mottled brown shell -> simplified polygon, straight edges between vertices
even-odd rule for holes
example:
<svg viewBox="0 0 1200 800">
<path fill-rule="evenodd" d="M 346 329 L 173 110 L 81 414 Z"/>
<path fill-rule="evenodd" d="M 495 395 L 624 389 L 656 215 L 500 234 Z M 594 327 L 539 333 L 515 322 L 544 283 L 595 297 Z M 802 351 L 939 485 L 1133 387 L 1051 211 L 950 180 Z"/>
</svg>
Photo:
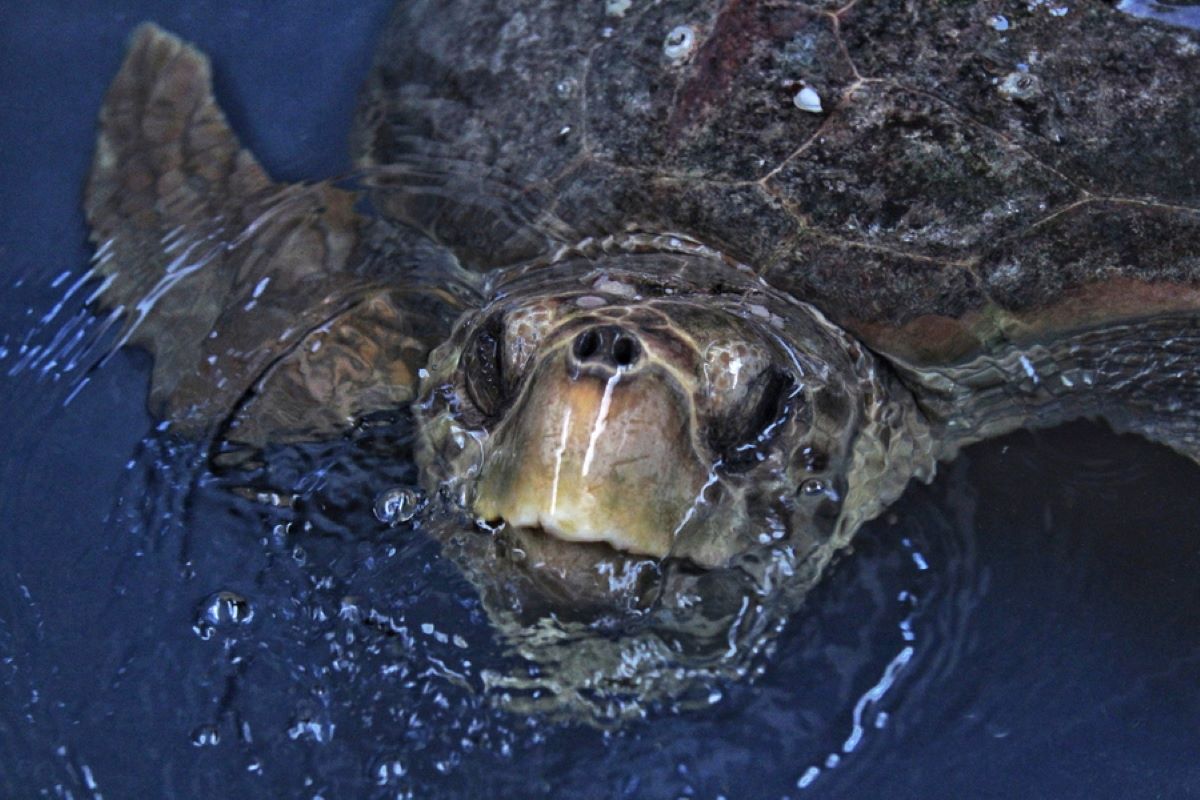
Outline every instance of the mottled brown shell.
<svg viewBox="0 0 1200 800">
<path fill-rule="evenodd" d="M 526 220 L 541 226 L 551 219 L 580 236 L 634 229 L 684 232 L 752 266 L 772 284 L 814 304 L 877 349 L 915 362 L 939 363 L 1002 343 L 1151 311 L 1200 307 L 1200 34 L 1130 17 L 1107 3 L 1076 0 L 962 2 L 863 0 L 845 5 L 737 0 L 698 2 L 500 0 L 493 2 L 418 0 L 400 4 L 384 36 L 359 116 L 356 147 L 363 164 L 416 162 L 480 164 L 530 207 Z M 513 228 L 495 224 L 482 234 L 443 196 L 386 210 L 417 220 L 478 267 L 496 266 L 523 253 Z M 806 87 L 817 93 L 822 111 L 803 110 L 796 95 Z"/>
</svg>

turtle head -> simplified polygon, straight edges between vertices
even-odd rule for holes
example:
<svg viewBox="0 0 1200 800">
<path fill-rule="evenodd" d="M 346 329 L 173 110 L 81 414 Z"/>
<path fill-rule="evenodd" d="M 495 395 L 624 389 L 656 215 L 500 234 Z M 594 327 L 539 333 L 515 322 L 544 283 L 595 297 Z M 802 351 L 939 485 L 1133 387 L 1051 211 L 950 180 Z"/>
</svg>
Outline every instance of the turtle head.
<svg viewBox="0 0 1200 800">
<path fill-rule="evenodd" d="M 801 558 L 837 541 L 844 522 L 859 433 L 882 401 L 871 356 L 810 307 L 778 295 L 747 274 L 724 265 L 679 271 L 645 256 L 621 258 L 620 269 L 600 262 L 532 271 L 503 279 L 488 304 L 461 320 L 449 340 L 432 354 L 417 406 L 421 429 L 419 455 L 426 482 L 446 489 L 483 526 L 515 536 L 543 562 L 578 563 L 579 552 L 617 552 L 633 560 L 681 559 L 704 569 L 723 566 L 757 548 L 780 544 Z"/>
</svg>

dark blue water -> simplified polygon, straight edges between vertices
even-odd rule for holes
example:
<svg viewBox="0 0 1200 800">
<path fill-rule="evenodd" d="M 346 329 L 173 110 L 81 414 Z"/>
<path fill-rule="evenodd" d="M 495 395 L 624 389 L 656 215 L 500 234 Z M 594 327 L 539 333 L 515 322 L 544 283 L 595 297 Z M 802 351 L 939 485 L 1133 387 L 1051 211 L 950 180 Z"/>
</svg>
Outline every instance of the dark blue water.
<svg viewBox="0 0 1200 800">
<path fill-rule="evenodd" d="M 389 0 L 354 5 L 295 0 L 243 6 L 199 1 L 173 11 L 123 0 L 98 10 L 67 2 L 0 8 L 0 470 L 0 797 L 702 797 L 1200 797 L 1200 468 L 1158 447 L 1083 424 L 972 447 L 930 487 L 914 487 L 887 517 L 869 526 L 746 680 L 712 687 L 708 709 L 680 712 L 664 706 L 612 733 L 516 716 L 492 706 L 483 675 L 508 663 L 468 584 L 418 530 L 373 525 L 367 497 L 339 495 L 321 476 L 352 473 L 369 440 L 296 454 L 282 467 L 309 481 L 305 509 L 289 514 L 237 499 L 199 464 L 195 446 L 159 435 L 144 408 L 148 359 L 123 352 L 97 370 L 69 404 L 73 375 L 38 352 L 68 327 L 79 296 L 44 323 L 90 256 L 79 202 L 103 91 L 119 63 L 124 37 L 147 17 L 197 43 L 214 57 L 218 97 L 244 140 L 277 178 L 336 176 L 348 167 L 345 144 L 355 94 Z M 387 433 L 397 454 L 389 480 L 411 478 L 403 423 Z"/>
</svg>

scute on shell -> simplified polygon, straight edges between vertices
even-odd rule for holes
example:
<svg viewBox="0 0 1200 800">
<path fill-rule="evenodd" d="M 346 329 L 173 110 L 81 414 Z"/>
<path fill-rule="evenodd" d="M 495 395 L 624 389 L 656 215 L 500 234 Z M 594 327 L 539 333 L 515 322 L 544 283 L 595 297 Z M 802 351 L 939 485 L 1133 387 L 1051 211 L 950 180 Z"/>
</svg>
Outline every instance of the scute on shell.
<svg viewBox="0 0 1200 800">
<path fill-rule="evenodd" d="M 1105 4 L 1073 4 L 1064 15 L 1024 2 L 795 4 L 753 2 L 636 4 L 619 17 L 604 17 L 602 5 L 514 0 L 480 5 L 464 1 L 402 3 L 392 19 L 358 123 L 359 160 L 376 165 L 415 157 L 468 163 L 537 202 L 532 225 L 555 219 L 561 237 L 602 235 L 627 230 L 678 231 L 724 251 L 889 355 L 930 364 L 996 346 L 1021 329 L 1051 332 L 1126 312 L 1116 293 L 1090 288 L 1117 284 L 1150 305 L 1141 312 L 1190 305 L 1200 281 L 1198 213 L 1200 206 L 1200 50 L 1197 33 L 1130 17 Z M 484 269 L 514 255 L 479 235 L 474 242 L 449 242 Z M 663 57 L 664 38 L 681 25 L 695 32 L 694 50 L 680 64 Z M 805 85 L 820 86 L 824 115 L 803 113 L 793 99 Z M 1078 311 L 1082 295 L 1094 301 L 1086 314 Z M 577 89 L 565 95 L 554 88 L 565 81 Z"/>
</svg>

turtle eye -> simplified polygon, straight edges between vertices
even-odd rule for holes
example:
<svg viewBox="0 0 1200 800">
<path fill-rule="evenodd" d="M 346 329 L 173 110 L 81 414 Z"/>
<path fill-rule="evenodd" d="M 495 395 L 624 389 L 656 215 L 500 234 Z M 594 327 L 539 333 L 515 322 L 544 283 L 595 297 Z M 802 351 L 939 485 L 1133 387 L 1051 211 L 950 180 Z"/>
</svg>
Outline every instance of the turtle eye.
<svg viewBox="0 0 1200 800">
<path fill-rule="evenodd" d="M 470 399 L 485 419 L 489 421 L 500 415 L 507 397 L 505 368 L 503 363 L 504 327 L 501 315 L 494 315 L 479 327 L 464 352 L 463 365 L 466 391 Z"/>
<path fill-rule="evenodd" d="M 793 394 L 794 382 L 790 376 L 775 367 L 767 367 L 747 388 L 744 402 L 738 404 L 734 412 L 714 421 L 709 428 L 708 443 L 714 454 L 720 461 L 724 472 L 737 473 L 748 471 L 763 460 L 768 446 L 786 419 L 789 411 L 789 400 Z"/>
</svg>

